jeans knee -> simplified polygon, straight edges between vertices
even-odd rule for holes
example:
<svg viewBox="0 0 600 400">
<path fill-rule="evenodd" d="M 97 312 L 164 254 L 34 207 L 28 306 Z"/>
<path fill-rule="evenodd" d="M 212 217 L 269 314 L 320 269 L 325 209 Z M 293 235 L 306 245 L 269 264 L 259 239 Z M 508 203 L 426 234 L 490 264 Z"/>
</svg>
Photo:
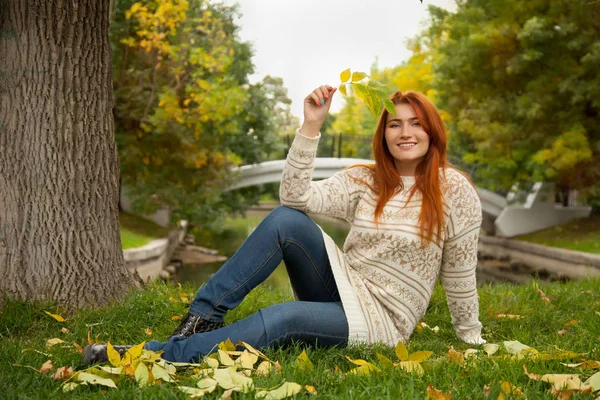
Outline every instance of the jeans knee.
<svg viewBox="0 0 600 400">
<path fill-rule="evenodd" d="M 279 229 L 287 227 L 292 226 L 296 229 L 304 224 L 314 224 L 310 217 L 303 212 L 295 209 L 284 206 L 279 206 L 272 211 L 265 219 L 267 221 L 274 227 Z"/>
</svg>

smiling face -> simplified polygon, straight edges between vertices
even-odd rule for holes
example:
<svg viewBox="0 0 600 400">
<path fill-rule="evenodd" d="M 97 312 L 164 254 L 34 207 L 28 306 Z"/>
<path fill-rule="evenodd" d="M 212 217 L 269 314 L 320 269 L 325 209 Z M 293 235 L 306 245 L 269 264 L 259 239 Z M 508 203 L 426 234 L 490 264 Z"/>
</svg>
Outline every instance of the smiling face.
<svg viewBox="0 0 600 400">
<path fill-rule="evenodd" d="M 385 139 L 389 151 L 394 158 L 395 167 L 401 176 L 414 176 L 417 167 L 419 163 L 424 157 L 429 149 L 430 141 L 429 135 L 425 132 L 420 124 L 414 109 L 410 104 L 403 103 L 395 105 L 396 115 L 388 114 L 385 129 Z"/>
</svg>

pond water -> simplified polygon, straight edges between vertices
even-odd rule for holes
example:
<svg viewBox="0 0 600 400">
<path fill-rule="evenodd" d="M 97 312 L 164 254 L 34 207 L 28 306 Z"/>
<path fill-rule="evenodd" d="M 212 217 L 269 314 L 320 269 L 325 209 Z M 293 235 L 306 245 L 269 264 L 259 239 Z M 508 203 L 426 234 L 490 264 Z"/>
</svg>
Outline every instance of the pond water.
<svg viewBox="0 0 600 400">
<path fill-rule="evenodd" d="M 211 239 L 211 243 L 199 243 L 200 245 L 216 249 L 220 254 L 231 257 L 235 252 L 270 211 L 251 210 L 246 213 L 246 217 L 239 217 L 230 219 L 226 221 L 223 232 L 219 234 L 215 234 Z M 199 286 L 208 280 L 225 262 L 216 262 L 193 265 L 187 265 L 179 269 L 173 279 L 180 283 L 189 282 L 197 286 Z M 343 221 L 325 217 L 314 216 L 313 218 L 332 238 L 341 249 L 350 227 Z M 281 263 L 274 273 L 268 278 L 266 283 L 274 287 L 281 288 L 285 288 L 290 287 L 288 276 L 283 263 Z"/>
</svg>

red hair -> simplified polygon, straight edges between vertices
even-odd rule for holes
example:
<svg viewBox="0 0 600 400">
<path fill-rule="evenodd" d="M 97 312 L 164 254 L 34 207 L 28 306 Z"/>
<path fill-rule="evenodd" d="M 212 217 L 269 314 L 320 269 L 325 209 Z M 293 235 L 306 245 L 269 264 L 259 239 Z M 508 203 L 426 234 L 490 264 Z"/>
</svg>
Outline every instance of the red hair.
<svg viewBox="0 0 600 400">
<path fill-rule="evenodd" d="M 436 244 L 440 242 L 444 221 L 443 198 L 440 183 L 440 167 L 442 172 L 449 166 L 446 158 L 447 150 L 447 137 L 445 127 L 438 111 L 434 104 L 423 94 L 412 91 L 404 93 L 398 91 L 390 97 L 394 105 L 405 104 L 412 106 L 423 129 L 429 135 L 430 141 L 429 149 L 422 160 L 418 165 L 415 174 L 415 184 L 409 196 L 407 203 L 418 189 L 422 195 L 422 202 L 419 220 L 420 236 L 425 239 L 423 245 L 432 241 L 435 234 Z M 394 159 L 387 146 L 385 136 L 386 125 L 389 112 L 384 108 L 380 116 L 373 139 L 372 144 L 375 161 L 375 165 L 357 165 L 352 167 L 363 166 L 374 172 L 375 187 L 371 188 L 378 196 L 375 212 L 375 221 L 377 225 L 385 205 L 397 191 L 398 187 L 403 188 L 402 181 L 395 167 Z"/>
</svg>

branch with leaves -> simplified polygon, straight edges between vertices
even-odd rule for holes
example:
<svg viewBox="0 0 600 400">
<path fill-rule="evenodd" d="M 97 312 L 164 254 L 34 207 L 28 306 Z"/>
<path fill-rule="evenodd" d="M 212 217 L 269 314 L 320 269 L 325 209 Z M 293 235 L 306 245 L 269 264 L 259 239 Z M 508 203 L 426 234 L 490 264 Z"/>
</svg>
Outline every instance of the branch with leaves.
<svg viewBox="0 0 600 400">
<path fill-rule="evenodd" d="M 339 86 L 339 91 L 345 96 L 349 96 L 353 94 L 365 102 L 372 114 L 377 117 L 380 113 L 383 106 L 390 113 L 395 115 L 395 110 L 393 102 L 389 98 L 385 90 L 387 86 L 377 81 L 370 79 L 366 73 L 362 72 L 351 72 L 351 69 L 346 69 L 340 73 L 341 82 Z"/>
</svg>

